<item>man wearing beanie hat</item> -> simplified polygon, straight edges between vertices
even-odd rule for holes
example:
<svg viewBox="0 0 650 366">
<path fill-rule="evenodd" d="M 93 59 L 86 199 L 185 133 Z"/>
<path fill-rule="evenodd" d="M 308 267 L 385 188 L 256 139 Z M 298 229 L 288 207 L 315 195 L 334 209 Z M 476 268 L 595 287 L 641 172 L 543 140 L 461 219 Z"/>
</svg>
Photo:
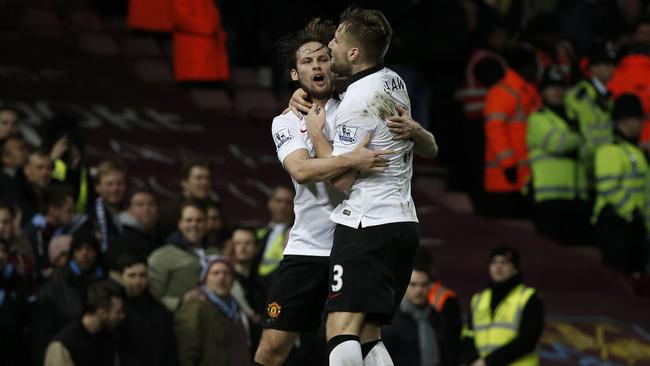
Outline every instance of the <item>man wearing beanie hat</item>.
<svg viewBox="0 0 650 366">
<path fill-rule="evenodd" d="M 71 322 L 80 318 L 83 313 L 84 297 L 89 285 L 98 280 L 104 279 L 104 271 L 98 266 L 99 243 L 93 231 L 81 229 L 74 233 L 70 247 L 70 258 L 65 266 L 54 273 L 52 277 L 41 289 L 38 296 L 34 328 L 34 345 L 36 349 L 33 353 L 36 363 L 42 364 L 44 353 L 50 338 L 64 326 Z"/>
<path fill-rule="evenodd" d="M 178 345 L 179 362 L 182 366 L 190 365 L 248 366 L 252 364 L 252 359 L 248 331 L 248 324 L 246 316 L 241 312 L 238 304 L 231 294 L 234 272 L 232 264 L 226 257 L 218 256 L 210 261 L 202 273 L 201 280 L 201 296 L 195 296 L 183 302 L 176 314 L 174 323 L 175 333 Z"/>
<path fill-rule="evenodd" d="M 578 225 L 574 211 L 574 201 L 578 195 L 577 176 L 577 155 L 582 141 L 578 129 L 577 122 L 568 116 L 563 101 L 567 85 L 559 68 L 552 66 L 545 72 L 540 88 L 543 103 L 543 107 L 529 117 L 527 135 L 527 144 L 529 151 L 532 179 L 532 194 L 534 201 L 534 221 L 538 234 L 563 243 L 569 242 Z M 585 228 L 588 221 L 588 215 L 584 215 Z"/>
<path fill-rule="evenodd" d="M 645 154 L 637 147 L 643 123 L 643 111 L 641 103 L 634 94 L 622 94 L 615 102 L 612 115 L 615 125 L 613 141 L 598 148 L 595 155 L 595 174 L 597 194 L 592 219 L 596 226 L 596 234 L 603 261 L 607 266 L 629 273 L 643 271 L 645 264 L 646 221 L 648 166 Z"/>
<path fill-rule="evenodd" d="M 474 360 L 471 366 L 498 365 L 532 366 L 540 364 L 538 344 L 544 325 L 544 304 L 535 289 L 525 286 L 522 281 L 521 264 L 520 256 L 517 250 L 508 246 L 502 246 L 493 249 L 489 258 L 489 270 L 490 280 L 486 289 L 476 294 L 472 298 L 470 311 L 468 329 L 465 333 L 465 340 L 474 351 L 474 357 L 469 357 L 469 361 Z"/>
</svg>

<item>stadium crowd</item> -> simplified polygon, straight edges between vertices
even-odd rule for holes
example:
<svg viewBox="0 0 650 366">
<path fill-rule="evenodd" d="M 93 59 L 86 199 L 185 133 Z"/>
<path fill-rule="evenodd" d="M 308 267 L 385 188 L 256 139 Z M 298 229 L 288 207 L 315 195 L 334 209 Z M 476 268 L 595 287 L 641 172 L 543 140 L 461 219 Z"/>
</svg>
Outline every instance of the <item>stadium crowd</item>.
<svg viewBox="0 0 650 366">
<path fill-rule="evenodd" d="M 283 251 L 293 219 L 293 187 L 277 186 L 268 200 L 269 224 L 261 229 L 229 223 L 227 211 L 211 190 L 216 175 L 205 161 L 189 161 L 181 168 L 177 198 L 163 202 L 147 187 L 128 187 L 126 169 L 117 161 L 88 162 L 81 131 L 62 116 L 50 122 L 38 147 L 17 110 L 6 106 L 0 108 L 0 342 L 4 364 L 89 365 L 174 365 L 250 365 L 260 334 L 260 314 L 282 311 L 268 306 L 266 296 Z M 404 77 L 413 101 L 413 117 L 432 130 L 440 141 L 442 161 L 450 170 L 450 186 L 468 191 L 478 213 L 495 217 L 532 218 L 540 234 L 567 245 L 598 245 L 604 264 L 628 274 L 648 272 L 647 227 L 650 223 L 650 182 L 647 158 L 650 151 L 650 6 L 642 0 L 541 2 L 468 0 L 456 2 L 423 1 L 382 7 L 395 26 L 395 39 L 387 63 Z M 488 365 L 505 365 L 533 351 L 543 328 L 543 306 L 535 294 L 526 294 L 524 316 L 532 320 L 521 326 L 517 341 L 507 349 L 484 351 L 460 341 L 480 337 L 476 329 L 463 332 L 459 300 L 434 277 L 433 260 L 423 250 L 418 256 L 407 294 L 393 325 L 384 329 L 385 341 L 397 365 L 455 365 L 479 360 Z M 191 47 L 213 47 L 209 76 L 184 67 L 177 68 L 178 81 L 221 81 L 227 79 L 227 48 L 216 2 L 207 1 L 215 28 L 204 34 L 174 34 L 179 56 L 205 58 L 205 54 L 186 51 L 192 37 L 218 37 L 218 42 Z M 490 287 L 500 300 L 484 303 L 479 296 L 472 300 L 472 311 L 491 309 L 522 283 L 519 254 L 507 247 L 495 249 L 490 256 Z M 303 365 L 322 362 L 324 335 L 301 334 L 286 364 Z M 423 10 L 445 17 L 445 21 L 418 22 Z M 422 46 L 422 34 L 433 35 L 434 39 Z M 478 315 L 468 318 L 475 324 L 485 320 Z M 492 266 L 506 266 L 505 275 Z M 440 32 L 446 26 L 459 32 Z"/>
</svg>

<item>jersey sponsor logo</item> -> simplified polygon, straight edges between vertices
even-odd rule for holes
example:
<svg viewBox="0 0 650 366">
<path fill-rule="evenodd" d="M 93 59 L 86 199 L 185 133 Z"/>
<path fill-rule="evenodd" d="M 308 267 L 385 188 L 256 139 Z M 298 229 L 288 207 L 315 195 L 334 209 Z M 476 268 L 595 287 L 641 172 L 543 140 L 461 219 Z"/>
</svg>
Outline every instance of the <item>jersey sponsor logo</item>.
<svg viewBox="0 0 650 366">
<path fill-rule="evenodd" d="M 276 146 L 278 149 L 282 147 L 285 143 L 293 139 L 293 137 L 290 132 L 289 128 L 283 128 L 276 132 L 275 131 L 274 138 Z"/>
<path fill-rule="evenodd" d="M 357 130 L 357 128 L 349 127 L 344 124 L 337 126 L 337 130 L 339 139 L 343 144 L 349 145 L 355 143 L 357 140 L 356 136 Z"/>
<path fill-rule="evenodd" d="M 282 307 L 276 302 L 271 302 L 267 307 L 267 315 L 272 319 L 277 319 L 279 316 L 281 312 Z"/>
</svg>

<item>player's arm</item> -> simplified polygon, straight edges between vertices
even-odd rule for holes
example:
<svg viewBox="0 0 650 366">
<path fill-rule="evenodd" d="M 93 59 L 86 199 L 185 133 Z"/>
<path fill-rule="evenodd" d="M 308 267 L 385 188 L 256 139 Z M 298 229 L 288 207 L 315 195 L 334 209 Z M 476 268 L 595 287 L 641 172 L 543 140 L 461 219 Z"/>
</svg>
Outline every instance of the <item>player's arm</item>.
<svg viewBox="0 0 650 366">
<path fill-rule="evenodd" d="M 436 157 L 438 153 L 438 146 L 432 133 L 423 128 L 418 122 L 412 119 L 407 110 L 400 105 L 395 105 L 400 116 L 395 116 L 389 117 L 388 127 L 390 132 L 395 135 L 394 140 L 403 140 L 412 139 L 414 142 L 414 152 L 423 158 L 432 159 Z"/>
<path fill-rule="evenodd" d="M 310 158 L 306 149 L 297 149 L 286 156 L 283 162 L 285 170 L 300 184 L 312 182 L 326 181 L 334 179 L 352 168 L 355 172 L 359 169 L 366 171 L 382 171 L 389 163 L 381 156 L 386 153 L 369 150 L 363 146 L 361 146 L 351 152 L 334 157 L 324 158 Z"/>
</svg>

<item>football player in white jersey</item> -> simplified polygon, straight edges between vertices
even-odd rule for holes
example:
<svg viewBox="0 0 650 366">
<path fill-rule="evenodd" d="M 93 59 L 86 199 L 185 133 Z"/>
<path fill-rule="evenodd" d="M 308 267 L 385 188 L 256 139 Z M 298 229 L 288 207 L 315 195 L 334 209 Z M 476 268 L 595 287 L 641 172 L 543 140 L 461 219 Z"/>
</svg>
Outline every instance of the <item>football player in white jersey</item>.
<svg viewBox="0 0 650 366">
<path fill-rule="evenodd" d="M 387 156 L 389 164 L 385 171 L 371 175 L 350 170 L 336 178 L 336 188 L 349 190 L 348 197 L 335 208 L 330 218 L 337 223 L 330 259 L 330 285 L 326 309 L 328 313 L 327 334 L 330 365 L 392 365 L 392 361 L 380 339 L 379 326 L 390 322 L 402 299 L 410 277 L 415 253 L 419 243 L 419 227 L 411 192 L 413 150 L 431 158 L 438 152 L 435 140 L 430 133 L 420 134 L 412 140 L 396 140 L 391 131 L 389 118 L 397 114 L 396 104 L 409 111 L 410 103 L 404 81 L 394 72 L 382 65 L 392 34 L 392 28 L 380 11 L 351 8 L 343 12 L 340 24 L 329 46 L 332 51 L 332 71 L 349 78 L 349 86 L 334 116 L 335 133 L 332 145 L 321 129 L 328 119 L 318 106 L 313 106 L 307 118 L 309 133 L 319 158 L 338 156 L 353 150 L 370 135 L 369 147 L 373 149 L 389 149 L 397 153 Z"/>
</svg>

